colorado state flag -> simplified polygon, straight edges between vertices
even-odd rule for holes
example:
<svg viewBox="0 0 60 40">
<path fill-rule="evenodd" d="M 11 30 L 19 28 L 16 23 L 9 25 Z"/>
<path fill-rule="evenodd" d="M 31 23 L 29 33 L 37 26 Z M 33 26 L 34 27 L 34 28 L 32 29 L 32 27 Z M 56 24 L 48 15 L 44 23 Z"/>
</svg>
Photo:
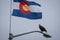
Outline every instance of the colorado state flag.
<svg viewBox="0 0 60 40">
<path fill-rule="evenodd" d="M 41 19 L 42 17 L 42 12 L 31 12 L 30 10 L 30 6 L 33 5 L 41 7 L 41 5 L 32 1 L 20 0 L 13 0 L 13 4 L 14 2 L 17 3 L 19 3 L 18 8 L 19 9 L 14 9 L 13 7 L 13 11 L 12 15 L 15 16 L 24 18 L 31 19 Z M 14 4 L 16 5 L 18 4 Z"/>
</svg>

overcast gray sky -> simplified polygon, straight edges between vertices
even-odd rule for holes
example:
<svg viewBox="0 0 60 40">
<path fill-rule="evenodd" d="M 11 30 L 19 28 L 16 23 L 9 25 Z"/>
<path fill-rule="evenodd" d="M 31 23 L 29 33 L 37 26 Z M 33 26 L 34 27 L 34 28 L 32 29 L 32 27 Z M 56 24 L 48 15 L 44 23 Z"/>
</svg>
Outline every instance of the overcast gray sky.
<svg viewBox="0 0 60 40">
<path fill-rule="evenodd" d="M 41 4 L 42 18 L 43 19 L 35 20 L 31 20 L 19 17 L 16 17 L 12 16 L 12 17 L 11 21 L 12 19 L 11 23 L 11 27 L 12 27 L 11 31 L 14 35 L 26 32 L 37 30 L 39 30 L 39 26 L 38 25 L 40 24 L 44 26 L 47 30 L 48 32 L 52 37 L 53 38 L 48 38 L 48 39 L 44 37 L 40 34 L 38 33 L 34 33 L 27 35 L 26 35 L 12 39 L 15 40 L 60 40 L 60 0 L 28 0 L 30 1 L 34 1 L 40 4 Z M 12 0 L 0 0 L 0 40 L 8 40 L 9 32 L 10 18 L 10 1 Z"/>
</svg>

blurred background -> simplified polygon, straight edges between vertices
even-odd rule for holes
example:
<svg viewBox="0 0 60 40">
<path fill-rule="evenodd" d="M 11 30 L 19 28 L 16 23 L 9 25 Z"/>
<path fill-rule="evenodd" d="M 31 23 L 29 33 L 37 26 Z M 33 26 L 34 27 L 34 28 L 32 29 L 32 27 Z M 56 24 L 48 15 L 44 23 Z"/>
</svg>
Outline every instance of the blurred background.
<svg viewBox="0 0 60 40">
<path fill-rule="evenodd" d="M 19 17 L 16 17 L 12 16 L 11 21 L 11 33 L 13 33 L 15 35 L 27 32 L 32 31 L 38 30 L 39 32 L 39 24 L 40 24 L 46 28 L 48 32 L 52 37 L 53 38 L 46 38 L 41 35 L 43 34 L 35 33 L 34 33 L 22 36 L 14 38 L 13 40 L 60 40 L 60 0 L 27 0 L 29 1 L 33 1 L 38 3 L 41 4 L 41 10 L 40 10 L 42 13 L 42 19 L 36 20 L 31 20 Z M 10 18 L 10 6 L 11 0 L 0 0 L 0 40 L 8 40 L 9 34 Z"/>
</svg>

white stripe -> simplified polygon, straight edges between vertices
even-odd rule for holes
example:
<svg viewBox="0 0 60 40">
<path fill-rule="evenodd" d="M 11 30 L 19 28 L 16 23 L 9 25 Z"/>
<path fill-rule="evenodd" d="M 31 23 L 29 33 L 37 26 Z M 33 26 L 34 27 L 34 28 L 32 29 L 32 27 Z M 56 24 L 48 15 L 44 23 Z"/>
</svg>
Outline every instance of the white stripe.
<svg viewBox="0 0 60 40">
<path fill-rule="evenodd" d="M 13 9 L 19 9 L 19 2 L 13 2 Z"/>
<path fill-rule="evenodd" d="M 33 5 L 30 6 L 30 11 L 33 12 L 42 12 L 41 7 Z"/>
</svg>

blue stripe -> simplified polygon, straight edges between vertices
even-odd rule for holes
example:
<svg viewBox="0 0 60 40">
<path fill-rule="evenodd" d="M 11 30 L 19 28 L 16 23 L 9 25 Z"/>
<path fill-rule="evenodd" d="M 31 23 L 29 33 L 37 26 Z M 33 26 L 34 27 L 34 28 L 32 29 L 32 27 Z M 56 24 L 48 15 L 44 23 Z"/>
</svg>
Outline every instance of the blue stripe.
<svg viewBox="0 0 60 40">
<path fill-rule="evenodd" d="M 26 0 L 12 0 L 15 2 L 21 2 Z"/>
<path fill-rule="evenodd" d="M 35 2 L 31 1 L 26 1 L 29 2 L 30 5 L 34 5 L 42 7 L 41 6 L 41 5 Z"/>
<path fill-rule="evenodd" d="M 20 0 L 14 0 L 14 2 L 20 2 L 24 1 L 29 3 L 30 5 L 34 5 L 42 7 L 41 6 L 41 5 L 37 3 L 32 1 Z"/>
<path fill-rule="evenodd" d="M 23 14 L 18 10 L 14 9 L 13 12 L 12 16 L 13 15 L 14 16 L 21 17 L 29 19 L 42 19 L 42 13 L 41 12 L 37 13 L 33 12 L 32 13 L 27 15 Z"/>
</svg>

